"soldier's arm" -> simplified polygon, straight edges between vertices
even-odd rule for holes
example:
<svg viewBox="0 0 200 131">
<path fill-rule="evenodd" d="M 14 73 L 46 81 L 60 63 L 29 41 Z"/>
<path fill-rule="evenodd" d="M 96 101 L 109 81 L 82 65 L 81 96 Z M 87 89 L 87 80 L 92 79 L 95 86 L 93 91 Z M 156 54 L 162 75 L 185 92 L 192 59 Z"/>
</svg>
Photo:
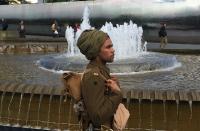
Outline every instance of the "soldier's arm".
<svg viewBox="0 0 200 131">
<path fill-rule="evenodd" d="M 115 113 L 118 106 L 121 101 L 122 97 L 121 91 L 116 91 L 109 95 L 105 94 L 106 87 L 105 86 L 105 79 L 104 81 L 101 77 L 90 74 L 85 77 L 84 78 L 84 88 L 86 89 L 83 89 L 85 93 L 83 94 L 88 94 L 83 96 L 87 98 L 85 99 L 84 97 L 84 101 L 87 107 L 88 112 L 90 117 L 91 117 L 92 121 L 99 125 L 107 121 L 112 119 L 114 114 Z"/>
</svg>

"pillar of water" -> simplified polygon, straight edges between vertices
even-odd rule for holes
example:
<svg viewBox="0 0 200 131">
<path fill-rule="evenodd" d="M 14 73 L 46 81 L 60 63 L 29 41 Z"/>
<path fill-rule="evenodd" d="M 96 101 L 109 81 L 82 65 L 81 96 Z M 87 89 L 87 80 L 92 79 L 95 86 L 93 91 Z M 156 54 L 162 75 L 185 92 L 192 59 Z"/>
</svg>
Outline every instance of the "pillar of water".
<svg viewBox="0 0 200 131">
<path fill-rule="evenodd" d="M 44 129 L 48 130 L 49 129 L 50 117 L 51 107 L 51 103 L 53 98 L 53 94 L 51 94 L 49 99 L 48 110 L 47 123 L 47 128 Z"/>
<path fill-rule="evenodd" d="M 18 109 L 17 118 L 17 125 L 16 123 L 15 127 L 19 127 L 20 125 L 19 124 L 21 111 L 22 101 L 24 94 L 24 92 L 22 92 L 20 96 L 19 111 Z"/>
<path fill-rule="evenodd" d="M 2 112 L 3 108 L 3 101 L 6 93 L 7 87 L 9 87 L 11 83 L 7 83 L 1 87 L 3 87 L 2 91 L 3 89 L 3 93 L 1 95 L 1 103 L 0 114 L 0 125 L 4 124 L 2 122 L 1 124 L 2 120 L 2 114 L 3 110 Z"/>
<path fill-rule="evenodd" d="M 10 85 L 10 83 L 9 83 L 5 85 L 4 84 L 3 93 L 1 95 L 1 101 L 0 106 L 1 104 L 0 113 L 0 124 L 2 121 L 2 114 L 3 106 L 3 102 L 6 92 L 6 87 Z"/>
<path fill-rule="evenodd" d="M 88 6 L 86 6 L 84 10 L 83 16 L 83 20 L 80 26 L 81 30 L 91 29 L 90 21 L 89 20 L 90 10 Z"/>
<path fill-rule="evenodd" d="M 31 93 L 28 105 L 28 108 L 26 116 L 26 126 L 25 124 L 24 128 L 29 128 L 28 123 L 29 117 L 30 107 L 32 100 L 32 99 L 34 95 L 34 93 Z"/>
<path fill-rule="evenodd" d="M 68 46 L 68 47 L 67 51 L 68 55 L 72 55 L 72 56 L 76 54 L 75 47 L 77 47 L 73 44 L 75 44 L 74 35 L 74 31 L 72 27 L 67 26 L 65 33 L 65 36 L 67 40 Z"/>
<path fill-rule="evenodd" d="M 139 27 L 131 21 L 128 23 L 124 23 L 123 25 L 119 25 L 113 26 L 112 23 L 104 23 L 106 24 L 102 26 L 100 30 L 101 30 L 107 33 L 110 37 L 113 43 L 115 50 L 115 57 L 116 59 L 120 59 L 132 57 L 137 56 L 137 55 L 146 51 L 146 46 L 147 42 L 143 42 L 142 37 L 143 31 L 142 27 Z M 74 35 L 74 31 L 72 27 L 67 27 L 66 32 L 66 37 L 68 44 L 68 48 L 67 55 L 70 56 L 81 55 L 76 45 L 78 39 L 80 35 L 84 30 L 88 29 L 92 29 L 93 27 L 90 26 L 89 19 L 89 9 L 87 6 L 84 11 L 83 18 L 83 20 L 81 24 L 81 28 L 76 31 Z"/>
<path fill-rule="evenodd" d="M 71 110 L 72 104 L 73 102 L 71 98 L 70 100 L 70 104 L 69 113 L 68 117 L 69 115 L 68 123 L 68 127 L 70 130 L 70 124 L 71 126 L 70 122 L 71 124 L 70 120 L 71 122 L 71 117 L 72 111 Z"/>
<path fill-rule="evenodd" d="M 1 87 L 3 87 L 2 91 L 3 89 L 3 93 L 1 95 L 1 103 L 0 114 L 0 125 L 4 124 L 2 122 L 1 124 L 2 121 L 2 114 L 3 106 L 3 102 L 6 92 L 7 88 L 6 87 L 10 86 L 11 83 L 7 83 Z"/>
<path fill-rule="evenodd" d="M 153 129 L 153 104 L 152 106 L 153 102 L 151 100 L 150 103 L 151 101 L 150 106 L 150 125 L 152 131 Z"/>
<path fill-rule="evenodd" d="M 147 49 L 143 46 L 146 46 L 146 43 L 142 42 L 142 37 L 143 31 L 142 27 L 139 27 L 131 21 L 129 23 L 125 23 L 122 25 L 116 25 L 116 27 L 114 27 L 112 23 L 107 23 L 100 29 L 103 31 L 107 33 L 110 37 L 113 43 L 115 49 L 116 59 L 118 59 L 131 58 L 136 56 L 144 51 L 143 49 Z"/>
<path fill-rule="evenodd" d="M 25 128 L 30 128 L 30 125 L 29 127 L 28 123 L 30 112 L 30 108 L 31 104 L 34 94 L 34 92 L 36 88 L 34 86 L 31 91 L 30 97 L 29 101 L 28 106 L 26 117 L 26 123 L 25 121 L 26 124 L 22 127 Z"/>
<path fill-rule="evenodd" d="M 8 107 L 8 116 L 7 120 L 8 118 L 7 122 L 7 126 L 10 126 L 9 122 L 11 118 L 9 117 L 11 117 L 10 114 L 10 108 L 15 94 L 16 90 L 18 86 L 19 85 L 16 86 L 15 84 L 14 87 L 10 88 L 12 87 L 9 88 L 12 89 L 12 94 Z"/>
<path fill-rule="evenodd" d="M 37 129 L 41 129 L 40 125 L 39 127 L 40 116 L 40 112 L 41 104 L 44 94 L 43 95 L 44 89 L 44 87 L 41 92 L 38 105 L 37 116 L 37 123 L 35 128 Z"/>
<path fill-rule="evenodd" d="M 60 129 L 61 117 L 61 107 L 63 99 L 63 95 L 60 95 L 59 105 L 59 109 L 58 116 L 59 117 L 58 120 L 58 129 Z"/>
<path fill-rule="evenodd" d="M 138 127 L 140 130 L 141 126 L 142 120 L 141 116 L 142 118 L 141 113 L 141 99 L 139 97 L 139 105 L 138 103 L 139 107 L 139 120 Z"/>
<path fill-rule="evenodd" d="M 82 20 L 83 18 L 83 20 L 80 26 L 80 29 L 77 29 L 76 33 L 73 28 L 69 26 L 67 26 L 65 33 L 65 38 L 66 38 L 68 43 L 68 47 L 67 54 L 68 56 L 81 55 L 80 51 L 79 50 L 76 45 L 78 39 L 82 32 L 87 29 L 91 29 L 90 23 L 89 20 L 89 8 L 87 5 L 84 10 L 83 16 Z"/>
<path fill-rule="evenodd" d="M 9 125 L 10 114 L 10 107 L 12 103 L 15 93 L 16 92 L 12 92 L 12 94 L 8 107 L 8 122 L 7 122 L 9 127 L 10 123 Z"/>
<path fill-rule="evenodd" d="M 39 125 L 40 116 L 40 112 L 41 102 L 43 98 L 43 94 L 40 95 L 40 96 L 38 109 L 37 114 L 37 120 L 36 129 L 41 129 L 41 127 Z"/>
<path fill-rule="evenodd" d="M 163 120 L 165 124 L 167 122 L 166 113 L 166 100 L 163 100 L 163 112 L 164 120 Z"/>
<path fill-rule="evenodd" d="M 6 93 L 6 91 L 4 91 L 1 96 L 1 103 L 0 116 L 0 121 L 2 121 L 2 115 L 3 103 L 4 97 Z"/>
<path fill-rule="evenodd" d="M 20 119 L 21 110 L 22 102 L 23 98 L 25 89 L 27 87 L 24 85 L 22 85 L 21 94 L 20 96 L 19 107 L 17 115 L 17 124 L 13 126 L 18 127 L 20 127 L 20 123 L 19 125 L 20 121 L 19 123 Z"/>
<path fill-rule="evenodd" d="M 53 93 L 54 95 L 55 88 L 52 88 L 50 94 L 49 102 L 48 106 L 48 110 L 47 123 L 47 128 L 46 126 L 45 130 L 51 130 L 49 128 L 50 118 L 51 108 L 51 104 L 53 97 Z"/>
<path fill-rule="evenodd" d="M 179 100 L 176 100 L 177 110 L 177 118 L 179 118 Z"/>
<path fill-rule="evenodd" d="M 192 100 L 189 101 L 190 113 L 190 119 L 192 119 L 192 113 L 193 115 L 192 106 Z"/>
</svg>

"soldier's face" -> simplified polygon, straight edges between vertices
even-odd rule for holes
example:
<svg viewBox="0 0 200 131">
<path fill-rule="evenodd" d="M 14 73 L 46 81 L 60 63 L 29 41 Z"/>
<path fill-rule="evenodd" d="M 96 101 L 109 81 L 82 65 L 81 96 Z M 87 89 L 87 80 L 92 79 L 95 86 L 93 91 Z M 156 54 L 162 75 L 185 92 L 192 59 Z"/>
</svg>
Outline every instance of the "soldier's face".
<svg viewBox="0 0 200 131">
<path fill-rule="evenodd" d="M 113 62 L 114 58 L 114 54 L 115 50 L 114 50 L 112 42 L 110 38 L 108 38 L 104 43 L 101 48 L 100 51 L 99 55 L 100 59 L 104 62 Z"/>
</svg>

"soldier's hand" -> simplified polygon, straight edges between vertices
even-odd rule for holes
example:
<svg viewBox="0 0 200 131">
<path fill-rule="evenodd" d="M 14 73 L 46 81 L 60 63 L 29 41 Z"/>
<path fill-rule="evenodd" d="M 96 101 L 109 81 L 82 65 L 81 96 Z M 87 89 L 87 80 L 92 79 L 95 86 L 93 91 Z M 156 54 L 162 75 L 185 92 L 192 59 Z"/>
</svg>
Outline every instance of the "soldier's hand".
<svg viewBox="0 0 200 131">
<path fill-rule="evenodd" d="M 113 79 L 110 79 L 106 80 L 106 86 L 111 89 L 111 91 L 115 92 L 116 91 L 120 91 L 120 89 L 116 81 L 112 80 Z"/>
<path fill-rule="evenodd" d="M 116 81 L 117 85 L 120 87 L 119 81 L 117 77 L 113 76 L 111 76 L 111 79 L 115 81 Z"/>
</svg>

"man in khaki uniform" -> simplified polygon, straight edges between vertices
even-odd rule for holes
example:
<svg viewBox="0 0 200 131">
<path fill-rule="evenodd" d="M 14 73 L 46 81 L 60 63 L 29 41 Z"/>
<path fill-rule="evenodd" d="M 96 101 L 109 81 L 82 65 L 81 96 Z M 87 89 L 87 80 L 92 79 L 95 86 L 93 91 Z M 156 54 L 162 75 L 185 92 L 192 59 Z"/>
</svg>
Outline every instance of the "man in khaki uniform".
<svg viewBox="0 0 200 131">
<path fill-rule="evenodd" d="M 102 125 L 107 127 L 112 128 L 113 120 L 114 113 L 115 113 L 118 106 L 121 102 L 122 98 L 122 94 L 117 79 L 111 76 L 110 77 L 110 72 L 108 67 L 106 65 L 107 62 L 113 62 L 114 56 L 114 52 L 113 45 L 111 41 L 111 40 L 107 34 L 101 31 L 95 30 L 87 30 L 83 32 L 78 40 L 77 44 L 82 54 L 84 54 L 88 60 L 90 60 L 89 64 L 87 66 L 81 82 L 82 96 L 88 116 L 89 122 L 93 124 L 94 130 L 99 130 Z"/>
</svg>

